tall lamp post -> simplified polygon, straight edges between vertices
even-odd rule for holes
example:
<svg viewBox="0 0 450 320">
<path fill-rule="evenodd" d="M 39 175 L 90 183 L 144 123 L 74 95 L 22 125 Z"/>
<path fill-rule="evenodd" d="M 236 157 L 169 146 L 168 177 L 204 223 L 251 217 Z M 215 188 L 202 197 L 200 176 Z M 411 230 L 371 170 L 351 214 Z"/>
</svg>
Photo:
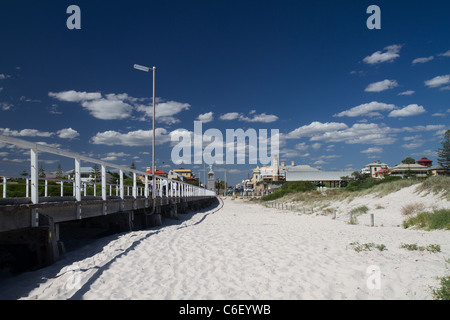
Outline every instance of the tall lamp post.
<svg viewBox="0 0 450 320">
<path fill-rule="evenodd" d="M 153 125 L 153 133 L 152 154 L 152 197 L 153 209 L 153 213 L 155 213 L 155 201 L 156 191 L 155 193 L 156 184 L 155 173 L 156 175 L 155 164 L 155 103 L 156 71 L 156 67 L 151 68 L 135 64 L 134 67 L 135 69 L 140 70 L 146 72 L 150 72 L 148 71 L 153 70 L 153 121 L 152 119 Z"/>
</svg>

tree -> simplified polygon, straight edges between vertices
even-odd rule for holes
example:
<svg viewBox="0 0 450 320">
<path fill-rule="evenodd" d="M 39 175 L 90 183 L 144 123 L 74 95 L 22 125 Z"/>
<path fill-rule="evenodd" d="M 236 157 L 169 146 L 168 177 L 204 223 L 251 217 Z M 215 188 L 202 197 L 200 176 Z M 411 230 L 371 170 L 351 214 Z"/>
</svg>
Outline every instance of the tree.
<svg viewBox="0 0 450 320">
<path fill-rule="evenodd" d="M 412 157 L 408 157 L 406 158 L 401 162 L 404 164 L 414 164 L 416 163 L 415 159 L 411 158 Z"/>
<path fill-rule="evenodd" d="M 58 179 L 62 179 L 64 176 L 63 171 L 61 165 L 62 164 L 58 164 L 57 170 L 56 173 L 56 178 Z"/>
<path fill-rule="evenodd" d="M 93 168 L 92 166 L 92 171 L 91 171 L 93 175 L 94 181 L 95 182 L 101 181 L 100 180 L 101 175 L 99 167 L 97 164 L 94 164 Z"/>
<path fill-rule="evenodd" d="M 450 175 L 450 130 L 446 130 L 444 137 L 444 140 L 440 143 L 442 144 L 442 148 L 438 149 L 437 153 L 438 155 L 438 162 L 445 175 Z"/>
<path fill-rule="evenodd" d="M 40 165 L 38 173 L 38 176 L 41 178 L 45 178 L 46 176 L 44 168 L 42 165 Z"/>
</svg>

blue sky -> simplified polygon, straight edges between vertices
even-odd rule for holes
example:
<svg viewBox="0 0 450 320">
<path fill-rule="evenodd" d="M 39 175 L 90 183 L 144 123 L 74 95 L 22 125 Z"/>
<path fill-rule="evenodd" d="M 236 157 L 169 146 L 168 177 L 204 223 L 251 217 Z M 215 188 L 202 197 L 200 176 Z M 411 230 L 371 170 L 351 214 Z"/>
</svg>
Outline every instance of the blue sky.
<svg viewBox="0 0 450 320">
<path fill-rule="evenodd" d="M 172 163 L 170 133 L 182 129 L 194 131 L 194 120 L 203 119 L 203 128 L 232 129 L 279 129 L 281 134 L 280 161 L 311 165 L 328 170 L 360 169 L 368 163 L 378 159 L 392 166 L 409 156 L 417 160 L 424 156 L 434 160 L 445 130 L 450 128 L 450 4 L 447 0 L 417 1 L 363 1 L 359 0 L 311 1 L 187 1 L 0 1 L 0 133 L 31 141 L 42 142 L 118 164 L 130 165 L 133 160 L 139 170 L 151 164 L 151 119 L 152 75 L 133 69 L 134 63 L 157 67 L 157 167 L 165 170 L 180 167 Z M 0 145 L 0 175 L 14 176 L 27 169 L 28 159 L 23 150 Z M 254 165 L 218 165 L 217 174 L 222 179 L 225 168 L 230 183 L 236 184 L 250 173 Z M 73 168 L 73 161 L 42 154 L 41 161 L 47 172 L 55 171 L 59 162 L 65 171 Z M 68 5 L 77 4 L 81 10 L 81 30 L 69 30 L 66 25 Z M 369 30 L 366 25 L 368 5 L 377 4 L 381 10 L 381 30 Z M 204 169 L 201 165 L 183 165 L 198 173 Z"/>
</svg>

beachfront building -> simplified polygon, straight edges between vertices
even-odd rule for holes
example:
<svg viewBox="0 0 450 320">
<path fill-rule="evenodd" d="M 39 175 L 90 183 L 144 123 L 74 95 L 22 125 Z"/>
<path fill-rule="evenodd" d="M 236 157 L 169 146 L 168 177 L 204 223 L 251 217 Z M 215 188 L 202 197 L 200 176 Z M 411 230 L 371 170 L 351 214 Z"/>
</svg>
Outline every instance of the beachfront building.
<svg viewBox="0 0 450 320">
<path fill-rule="evenodd" d="M 416 162 L 418 163 L 416 164 L 419 164 L 426 167 L 431 167 L 432 165 L 432 161 L 425 157 L 424 157 Z"/>
<path fill-rule="evenodd" d="M 375 173 L 375 178 L 378 179 L 383 179 L 387 176 L 390 175 L 390 174 L 392 170 L 390 169 L 382 168 L 384 169 L 381 169 L 376 172 Z"/>
<path fill-rule="evenodd" d="M 434 176 L 446 175 L 445 174 L 445 170 L 439 165 L 429 166 L 428 171 L 429 175 Z"/>
<path fill-rule="evenodd" d="M 164 177 L 166 178 L 168 177 L 168 173 L 161 170 L 158 170 L 157 168 L 156 172 L 156 176 Z M 146 173 L 151 174 L 152 174 L 152 171 L 150 167 L 147 167 L 146 169 Z"/>
<path fill-rule="evenodd" d="M 379 162 L 381 161 L 379 160 L 378 160 L 366 165 L 362 171 L 364 171 L 364 173 L 369 173 L 372 178 L 376 178 L 376 172 L 377 172 L 383 169 L 389 169 L 389 167 L 387 164 Z"/>
<path fill-rule="evenodd" d="M 186 178 L 194 178 L 195 180 L 195 177 L 191 169 L 180 168 L 178 169 L 171 170 L 175 173 L 183 177 L 183 180 L 191 180 Z"/>
<path fill-rule="evenodd" d="M 391 175 L 391 176 L 395 176 L 399 177 L 406 178 L 413 176 L 414 176 L 420 179 L 423 179 L 427 177 L 428 168 L 419 164 L 415 163 L 416 164 L 407 164 L 403 163 L 401 164 L 396 166 L 392 168 Z"/>
<path fill-rule="evenodd" d="M 345 177 L 350 177 L 354 171 L 332 171 L 310 170 L 292 169 L 286 172 L 286 181 L 309 181 L 317 184 L 321 186 L 325 185 L 329 185 L 331 187 L 341 187 L 343 181 L 346 181 Z"/>
</svg>

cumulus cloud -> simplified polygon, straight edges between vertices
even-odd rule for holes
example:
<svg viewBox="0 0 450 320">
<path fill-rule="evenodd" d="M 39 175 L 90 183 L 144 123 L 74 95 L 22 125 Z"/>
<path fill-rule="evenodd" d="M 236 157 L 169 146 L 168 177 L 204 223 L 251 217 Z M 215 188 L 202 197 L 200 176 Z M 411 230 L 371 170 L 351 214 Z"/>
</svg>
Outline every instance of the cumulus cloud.
<svg viewBox="0 0 450 320">
<path fill-rule="evenodd" d="M 186 110 L 190 109 L 191 105 L 187 103 L 183 103 L 175 101 L 160 101 L 162 100 L 156 102 L 156 108 L 155 113 L 157 121 L 159 121 L 169 125 L 181 122 L 180 120 L 174 117 L 176 115 Z M 153 105 L 137 105 L 136 110 L 140 112 L 144 112 L 144 117 L 140 120 L 145 120 L 151 118 L 153 115 Z"/>
<path fill-rule="evenodd" d="M 75 130 L 71 128 L 67 128 L 57 131 L 57 134 L 59 138 L 66 139 L 73 139 L 79 136 L 80 134 Z"/>
<path fill-rule="evenodd" d="M 403 96 L 407 96 L 411 95 L 415 93 L 416 92 L 412 90 L 409 90 L 402 92 L 397 95 Z"/>
<path fill-rule="evenodd" d="M 250 111 L 249 116 L 244 116 L 243 114 L 236 112 L 232 112 L 224 114 L 220 116 L 220 120 L 237 120 L 247 122 L 251 122 L 255 123 L 256 122 L 267 123 L 276 122 L 279 118 L 278 116 L 274 115 L 270 115 L 265 113 L 257 114 L 255 110 L 251 110 L 253 111 Z"/>
<path fill-rule="evenodd" d="M 386 126 L 382 126 L 372 123 L 357 123 L 352 126 L 342 130 L 328 131 L 321 134 L 314 135 L 310 140 L 312 141 L 335 142 L 342 142 L 348 144 L 363 144 L 386 145 L 392 144 L 397 140 L 393 134 L 399 131 Z"/>
<path fill-rule="evenodd" d="M 0 128 L 0 134 L 7 136 L 20 137 L 50 137 L 54 135 L 54 133 L 50 132 L 41 131 L 34 129 L 23 129 L 19 131 L 18 130 L 14 130 L 7 128 Z"/>
<path fill-rule="evenodd" d="M 447 52 L 439 54 L 439 56 L 450 57 L 450 50 L 447 51 Z"/>
<path fill-rule="evenodd" d="M 113 145 L 132 146 L 148 146 L 152 145 L 153 135 L 153 130 L 140 130 L 123 133 L 111 130 L 99 133 L 98 133 L 89 140 L 93 144 L 115 146 Z M 159 145 L 170 141 L 170 137 L 166 129 L 162 128 L 155 128 L 156 135 L 155 136 L 156 144 Z"/>
<path fill-rule="evenodd" d="M 287 134 L 285 137 L 288 139 L 295 139 L 303 137 L 309 137 L 326 132 L 329 132 L 348 128 L 347 124 L 341 123 L 332 122 L 330 123 L 312 122 L 311 124 L 300 127 Z"/>
<path fill-rule="evenodd" d="M 434 56 L 429 56 L 431 57 L 427 57 L 417 58 L 413 60 L 412 64 L 422 63 L 426 63 L 430 61 L 434 60 Z"/>
<path fill-rule="evenodd" d="M 385 47 L 383 51 L 378 51 L 369 56 L 366 57 L 362 60 L 366 63 L 372 65 L 386 62 L 391 62 L 400 57 L 399 53 L 402 47 L 402 45 L 390 45 L 392 46 Z"/>
<path fill-rule="evenodd" d="M 361 153 L 366 154 L 379 154 L 383 152 L 383 148 L 381 147 L 373 147 L 369 148 L 365 150 L 361 151 Z"/>
<path fill-rule="evenodd" d="M 102 97 L 101 93 L 97 92 L 93 93 L 83 92 L 79 92 L 72 90 L 68 91 L 60 92 L 59 93 L 49 92 L 49 96 L 56 99 L 60 101 L 71 102 L 80 102 L 84 101 L 101 99 Z"/>
<path fill-rule="evenodd" d="M 214 113 L 212 112 L 207 112 L 209 113 L 201 114 L 199 115 L 197 119 L 198 120 L 203 122 L 204 123 L 208 123 L 213 121 L 214 119 Z"/>
<path fill-rule="evenodd" d="M 386 79 L 386 80 L 381 81 L 370 84 L 365 90 L 367 92 L 380 92 L 398 87 L 398 84 L 396 80 L 390 80 Z"/>
<path fill-rule="evenodd" d="M 433 88 L 448 84 L 450 83 L 450 75 L 445 75 L 441 76 L 438 76 L 432 79 L 425 81 L 425 85 L 431 88 Z"/>
<path fill-rule="evenodd" d="M 389 117 L 406 117 L 418 115 L 426 112 L 425 108 L 416 104 L 411 104 L 401 109 L 395 110 L 394 109 L 391 113 L 390 111 Z"/>
<path fill-rule="evenodd" d="M 350 109 L 339 113 L 334 115 L 334 117 L 345 117 L 343 116 L 352 117 L 358 117 L 363 116 L 370 117 L 381 116 L 380 111 L 389 111 L 394 110 L 397 106 L 391 104 L 382 103 L 375 101 L 369 103 L 363 104 Z"/>
<path fill-rule="evenodd" d="M 49 92 L 49 96 L 64 102 L 73 102 L 80 103 L 82 107 L 89 111 L 92 116 L 98 119 L 105 120 L 120 120 L 132 117 L 134 111 L 144 114 L 139 117 L 134 118 L 144 121 L 153 116 L 153 104 L 150 98 L 135 98 L 125 93 L 119 94 L 112 93 L 103 95 L 98 92 L 80 92 L 72 90 L 57 93 Z M 185 110 L 189 110 L 190 105 L 186 103 L 182 103 L 174 101 L 167 101 L 157 98 L 156 103 L 156 117 L 158 121 L 168 124 L 181 122 L 173 116 Z M 150 105 L 141 103 L 151 101 Z"/>
</svg>

